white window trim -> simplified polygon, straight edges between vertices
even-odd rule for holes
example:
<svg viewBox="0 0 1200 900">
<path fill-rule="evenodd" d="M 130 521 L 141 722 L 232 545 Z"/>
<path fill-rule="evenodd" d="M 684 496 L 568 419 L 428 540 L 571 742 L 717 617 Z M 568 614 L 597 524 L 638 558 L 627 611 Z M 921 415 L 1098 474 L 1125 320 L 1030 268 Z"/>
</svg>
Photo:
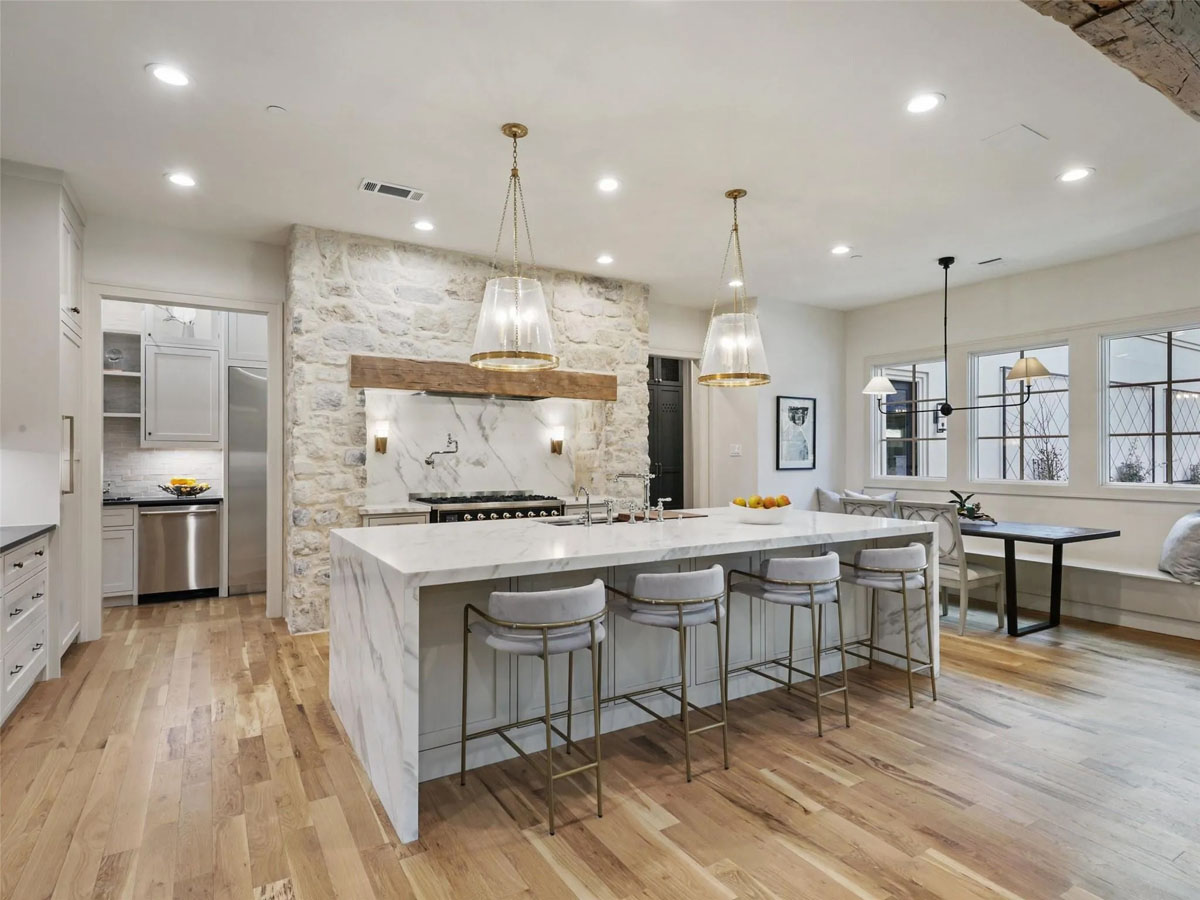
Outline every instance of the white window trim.
<svg viewBox="0 0 1200 900">
<path fill-rule="evenodd" d="M 898 487 L 924 484 L 938 485 L 947 483 L 949 470 L 949 437 L 943 438 L 946 444 L 947 476 L 925 475 L 888 475 L 884 471 L 886 461 L 884 447 L 884 416 L 878 410 L 878 398 L 872 398 L 868 411 L 871 469 L 870 479 L 874 482 L 879 482 Z M 940 357 L 871 362 L 868 367 L 868 378 L 880 373 L 889 375 L 904 370 L 906 377 L 913 366 L 941 363 L 946 367 L 946 360 Z M 921 461 L 927 470 L 928 449 L 924 447 L 918 447 L 924 457 Z M 943 374 L 944 384 L 947 377 Z"/>
<path fill-rule="evenodd" d="M 1049 481 L 1021 478 L 984 478 L 979 475 L 978 447 L 979 443 L 978 410 L 968 410 L 968 480 L 970 484 L 991 487 L 1025 485 L 1055 491 L 1070 489 L 1073 468 L 1071 464 L 1070 415 L 1071 396 L 1070 377 L 1071 341 L 1066 337 L 1016 342 L 996 348 L 968 351 L 967 359 L 968 406 L 978 405 L 978 357 L 1014 353 L 1027 353 L 1031 350 L 1066 349 L 1068 354 L 1068 380 L 1067 479 L 1062 481 Z"/>
<path fill-rule="evenodd" d="M 1200 330 L 1200 324 L 1187 325 L 1178 323 L 1104 333 L 1100 334 L 1098 396 L 1098 427 L 1097 468 L 1101 490 L 1123 492 L 1182 492 L 1186 494 L 1194 494 L 1200 490 L 1200 485 L 1177 482 L 1113 482 L 1109 469 L 1110 413 L 1108 400 L 1110 361 L 1109 347 L 1112 341 L 1134 337 L 1186 330 Z M 1167 373 L 1168 385 L 1172 381 L 1169 369 Z M 1150 499 L 1145 497 L 1131 497 L 1127 499 Z"/>
</svg>

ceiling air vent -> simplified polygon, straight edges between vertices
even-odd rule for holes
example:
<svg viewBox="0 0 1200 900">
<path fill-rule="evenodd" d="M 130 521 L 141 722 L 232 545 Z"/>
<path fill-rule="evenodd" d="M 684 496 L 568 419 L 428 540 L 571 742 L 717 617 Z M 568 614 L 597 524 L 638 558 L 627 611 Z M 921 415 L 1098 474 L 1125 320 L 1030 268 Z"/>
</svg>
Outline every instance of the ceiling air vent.
<svg viewBox="0 0 1200 900">
<path fill-rule="evenodd" d="M 989 259 L 977 262 L 978 265 L 987 265 L 1000 262 L 1004 259 L 1001 257 L 996 257 Z"/>
<path fill-rule="evenodd" d="M 360 183 L 359 189 L 364 192 L 373 193 L 394 197 L 412 202 L 419 202 L 423 200 L 425 192 L 414 188 L 373 179 L 365 178 Z"/>
</svg>

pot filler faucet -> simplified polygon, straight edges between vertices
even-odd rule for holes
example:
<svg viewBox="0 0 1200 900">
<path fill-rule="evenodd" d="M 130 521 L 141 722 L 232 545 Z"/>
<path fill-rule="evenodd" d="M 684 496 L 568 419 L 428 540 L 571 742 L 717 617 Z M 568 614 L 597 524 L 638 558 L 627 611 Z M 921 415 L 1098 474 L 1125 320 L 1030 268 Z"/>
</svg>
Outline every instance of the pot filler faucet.
<svg viewBox="0 0 1200 900">
<path fill-rule="evenodd" d="M 458 451 L 458 444 L 457 440 L 453 438 L 451 434 L 447 434 L 447 438 L 446 449 L 433 451 L 424 460 L 425 464 L 431 467 L 435 465 L 434 456 L 441 455 L 456 454 Z"/>
<path fill-rule="evenodd" d="M 619 478 L 635 478 L 643 480 L 643 488 L 644 494 L 641 509 L 645 513 L 648 521 L 649 514 L 651 489 L 650 486 L 650 480 L 656 477 L 653 473 L 646 472 L 644 473 L 622 473 L 617 476 Z M 634 510 L 630 518 L 631 523 L 636 522 L 636 510 Z"/>
</svg>

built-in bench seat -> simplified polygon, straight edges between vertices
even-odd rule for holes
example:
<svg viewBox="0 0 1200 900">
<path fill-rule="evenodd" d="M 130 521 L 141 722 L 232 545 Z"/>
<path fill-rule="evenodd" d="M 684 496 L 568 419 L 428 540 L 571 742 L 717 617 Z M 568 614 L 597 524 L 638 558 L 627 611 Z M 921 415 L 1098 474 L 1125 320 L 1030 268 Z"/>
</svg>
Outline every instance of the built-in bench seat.
<svg viewBox="0 0 1200 900">
<path fill-rule="evenodd" d="M 1104 572 L 1151 580 L 1182 584 L 1171 575 L 1156 568 L 1148 568 L 1135 566 L 1119 561 L 1101 561 L 1089 559 L 1073 559 L 1068 555 L 1064 555 L 1063 565 L 1065 569 L 1084 569 Z M 994 567 L 1003 568 L 1004 553 L 1002 548 L 975 549 L 972 544 L 984 544 L 982 540 L 974 541 L 970 538 L 965 538 L 967 557 L 977 556 L 999 561 L 988 563 Z M 1049 565 L 1051 561 L 1049 553 L 1042 554 L 1018 549 L 1015 557 L 1021 562 L 1042 563 Z"/>
</svg>

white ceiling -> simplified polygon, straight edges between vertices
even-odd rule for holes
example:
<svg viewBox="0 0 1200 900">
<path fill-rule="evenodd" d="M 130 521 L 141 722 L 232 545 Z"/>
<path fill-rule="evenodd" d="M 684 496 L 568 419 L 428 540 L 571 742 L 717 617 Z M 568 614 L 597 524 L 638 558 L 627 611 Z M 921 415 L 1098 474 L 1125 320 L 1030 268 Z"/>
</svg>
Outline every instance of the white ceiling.
<svg viewBox="0 0 1200 900">
<path fill-rule="evenodd" d="M 660 300 L 704 306 L 711 302 L 730 221 L 726 187 L 748 188 L 742 211 L 748 290 L 759 296 L 845 309 L 938 288 L 940 254 L 957 255 L 956 284 L 1074 260 L 1200 231 L 1200 127 L 1169 102 L 1059 25 L 1013 0 L 999 2 L 685 3 L 208 3 L 4 2 L 0 10 L 0 149 L 5 157 L 66 170 L 88 211 L 281 244 L 291 222 L 356 231 L 490 255 L 510 160 L 500 123 L 522 120 L 532 131 L 522 145 L 522 173 L 539 261 L 646 281 Z M 428 190 L 420 206 L 356 192 L 364 175 Z M 194 78 L 187 89 L 166 88 L 142 71 L 151 60 L 177 63 Z M 924 117 L 904 111 L 912 93 L 945 92 L 947 104 Z M 161 174 L 172 167 L 194 171 L 200 186 L 189 192 L 167 186 Z M 1050 140 L 983 142 L 1022 122 Z M 1096 177 L 1071 186 L 1054 178 L 1069 165 L 1095 166 Z M 620 177 L 621 191 L 601 196 L 593 185 L 602 173 Z M 851 243 L 862 259 L 833 258 L 830 246 Z M 411 229 L 418 216 L 437 222 L 432 234 Z M 616 257 L 608 268 L 593 261 L 602 250 Z M 975 262 L 997 256 L 1005 263 L 977 269 Z M 267 115 L 267 104 L 283 104 L 287 114 Z"/>
</svg>

